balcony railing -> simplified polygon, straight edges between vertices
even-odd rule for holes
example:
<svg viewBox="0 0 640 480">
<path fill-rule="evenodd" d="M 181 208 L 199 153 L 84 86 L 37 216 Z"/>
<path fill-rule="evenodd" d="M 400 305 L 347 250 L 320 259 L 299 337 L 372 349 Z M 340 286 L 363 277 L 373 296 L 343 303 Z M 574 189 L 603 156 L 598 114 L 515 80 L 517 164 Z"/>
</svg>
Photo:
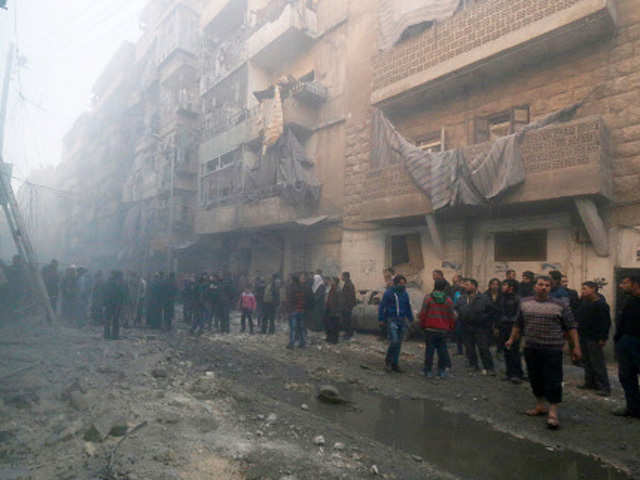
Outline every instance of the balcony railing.
<svg viewBox="0 0 640 480">
<path fill-rule="evenodd" d="M 257 65 L 263 68 L 272 69 L 287 62 L 308 48 L 317 36 L 317 17 L 314 11 L 308 9 L 303 1 L 300 1 L 286 5 L 277 19 L 264 25 L 249 37 L 247 44 L 248 57 Z"/>
<path fill-rule="evenodd" d="M 609 157 L 608 136 L 602 117 L 592 116 L 566 123 L 557 124 L 528 132 L 521 143 L 521 152 L 526 174 L 524 183 L 508 191 L 500 200 L 502 204 L 514 204 L 558 199 L 579 196 L 598 196 L 604 198 L 612 198 L 612 182 Z M 379 221 L 394 218 L 422 215 L 433 212 L 428 197 L 415 186 L 407 171 L 395 165 L 370 170 L 364 177 L 364 194 L 360 208 L 362 221 Z M 463 147 L 464 156 L 468 159 L 479 158 L 490 151 L 491 142 Z"/>
<path fill-rule="evenodd" d="M 576 49 L 612 33 L 616 24 L 616 12 L 613 0 L 486 0 L 469 6 L 444 22 L 434 24 L 423 32 L 403 41 L 393 48 L 378 55 L 374 62 L 374 90 L 371 101 L 375 104 L 413 103 L 418 96 L 423 102 L 437 95 L 471 84 L 479 78 L 496 78 L 514 71 L 526 64 Z"/>
</svg>

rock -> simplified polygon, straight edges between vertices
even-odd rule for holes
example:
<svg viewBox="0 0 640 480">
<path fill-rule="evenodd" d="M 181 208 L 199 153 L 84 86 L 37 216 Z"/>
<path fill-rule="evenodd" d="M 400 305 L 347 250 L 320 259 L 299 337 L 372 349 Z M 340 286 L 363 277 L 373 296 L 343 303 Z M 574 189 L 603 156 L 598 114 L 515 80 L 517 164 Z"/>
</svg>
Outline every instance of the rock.
<svg viewBox="0 0 640 480">
<path fill-rule="evenodd" d="M 72 407 L 79 411 L 89 410 L 89 401 L 86 395 L 80 391 L 74 390 L 69 393 L 69 400 Z"/>
<path fill-rule="evenodd" d="M 343 404 L 348 402 L 344 399 L 343 399 L 339 391 L 335 386 L 329 385 L 324 385 L 319 388 L 318 394 L 318 398 L 323 401 L 328 403 L 339 404 Z"/>
<path fill-rule="evenodd" d="M 166 369 L 158 368 L 156 368 L 152 370 L 151 375 L 155 378 L 166 378 L 168 377 L 168 373 Z"/>
<path fill-rule="evenodd" d="M 83 438 L 85 441 L 97 443 L 101 442 L 108 436 L 109 432 L 109 428 L 105 422 L 97 422 L 92 423 L 88 429 L 84 432 Z"/>
<path fill-rule="evenodd" d="M 167 413 L 157 418 L 158 423 L 170 425 L 172 425 L 176 424 L 180 422 L 181 418 L 179 415 L 171 413 Z"/>
<path fill-rule="evenodd" d="M 336 451 L 337 450 L 341 451 L 345 449 L 345 444 L 341 442 L 336 442 L 333 447 Z"/>
<path fill-rule="evenodd" d="M 306 404 L 302 404 L 301 407 L 302 410 L 307 411 L 309 410 L 309 406 Z"/>
<path fill-rule="evenodd" d="M 96 448 L 94 444 L 90 442 L 85 442 L 84 445 L 84 450 L 85 454 L 89 457 L 93 457 L 95 456 L 97 451 Z"/>
<path fill-rule="evenodd" d="M 419 463 L 423 461 L 422 457 L 421 457 L 417 455 L 412 455 L 412 459 L 417 462 Z"/>
<path fill-rule="evenodd" d="M 261 414 L 260 414 L 256 416 L 256 420 L 260 421 L 264 421 L 265 420 L 265 416 Z"/>
<path fill-rule="evenodd" d="M 262 437 L 264 434 L 261 430 L 258 430 L 257 429 L 256 434 L 258 437 Z"/>
<path fill-rule="evenodd" d="M 325 439 L 322 435 L 318 435 L 320 436 L 316 436 L 313 440 L 313 443 L 318 446 L 322 446 L 325 445 Z"/>
<path fill-rule="evenodd" d="M 270 413 L 267 417 L 266 419 L 268 423 L 274 423 L 277 419 L 277 415 L 274 413 Z"/>
<path fill-rule="evenodd" d="M 109 436 L 119 437 L 124 436 L 128 430 L 128 425 L 126 420 L 122 417 L 118 417 L 113 419 L 109 430 Z"/>
<path fill-rule="evenodd" d="M 379 470 L 377 466 L 376 465 L 372 465 L 370 470 L 372 474 L 377 475 L 379 475 Z"/>
</svg>

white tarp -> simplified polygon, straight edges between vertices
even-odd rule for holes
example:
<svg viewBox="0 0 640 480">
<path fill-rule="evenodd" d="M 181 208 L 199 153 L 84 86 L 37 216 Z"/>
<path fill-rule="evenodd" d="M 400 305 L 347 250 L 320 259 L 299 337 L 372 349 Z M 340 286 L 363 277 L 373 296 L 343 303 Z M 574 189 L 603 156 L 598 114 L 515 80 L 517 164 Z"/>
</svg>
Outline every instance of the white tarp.
<svg viewBox="0 0 640 480">
<path fill-rule="evenodd" d="M 401 39 L 403 34 L 409 27 L 427 22 L 437 22 L 442 21 L 452 16 L 458 9 L 462 0 L 380 0 L 379 18 L 380 28 L 380 49 L 387 50 L 391 48 Z"/>
</svg>

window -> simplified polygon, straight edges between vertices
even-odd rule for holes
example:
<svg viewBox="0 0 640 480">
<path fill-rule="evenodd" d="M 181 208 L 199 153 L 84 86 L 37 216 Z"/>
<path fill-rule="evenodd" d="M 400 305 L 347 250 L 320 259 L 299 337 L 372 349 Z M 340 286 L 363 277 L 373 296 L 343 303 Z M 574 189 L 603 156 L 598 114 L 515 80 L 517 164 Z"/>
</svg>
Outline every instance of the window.
<svg viewBox="0 0 640 480">
<path fill-rule="evenodd" d="M 444 150 L 442 142 L 443 142 L 443 131 L 436 131 L 438 132 L 433 132 L 420 138 L 416 142 L 416 146 L 422 150 L 430 153 L 433 152 L 440 152 Z"/>
<path fill-rule="evenodd" d="M 394 266 L 409 263 L 409 254 L 406 236 L 392 236 L 391 239 L 391 264 Z"/>
<path fill-rule="evenodd" d="M 520 261 L 547 261 L 547 230 L 535 230 L 535 231 L 501 232 L 495 234 L 495 245 L 494 258 L 497 262 Z"/>
<path fill-rule="evenodd" d="M 219 170 L 223 169 L 233 164 L 235 156 L 235 152 L 229 152 L 206 163 L 206 173 L 210 173 Z"/>
<path fill-rule="evenodd" d="M 416 233 L 412 234 L 390 236 L 387 240 L 387 248 L 386 263 L 395 268 L 397 273 L 406 274 L 416 274 L 424 268 L 424 263 L 422 251 L 420 235 Z"/>
<path fill-rule="evenodd" d="M 473 136 L 473 143 L 477 144 L 489 141 L 494 141 L 500 138 L 517 132 L 525 125 L 529 124 L 529 105 L 515 106 L 505 111 L 491 115 L 482 117 L 477 117 L 474 119 Z"/>
</svg>

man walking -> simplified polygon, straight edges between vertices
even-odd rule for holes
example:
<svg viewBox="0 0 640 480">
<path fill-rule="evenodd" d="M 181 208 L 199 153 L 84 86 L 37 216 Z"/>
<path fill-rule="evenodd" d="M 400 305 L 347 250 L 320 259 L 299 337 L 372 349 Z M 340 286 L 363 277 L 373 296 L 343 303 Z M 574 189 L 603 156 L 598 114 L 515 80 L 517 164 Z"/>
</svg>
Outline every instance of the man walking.
<svg viewBox="0 0 640 480">
<path fill-rule="evenodd" d="M 615 415 L 620 416 L 640 418 L 640 390 L 637 377 L 640 373 L 640 277 L 634 276 L 624 278 L 620 286 L 628 296 L 617 320 L 616 332 L 614 338 L 619 371 L 619 379 L 624 389 L 626 401 L 626 407 L 615 412 Z"/>
<path fill-rule="evenodd" d="M 396 275 L 393 281 L 393 287 L 386 290 L 379 306 L 379 323 L 386 328 L 389 341 L 389 345 L 385 360 L 385 368 L 387 372 L 394 371 L 392 372 L 403 373 L 398 364 L 402 343 L 407 327 L 407 321 L 413 322 L 414 318 L 409 296 L 406 290 L 406 278 L 401 275 Z"/>
<path fill-rule="evenodd" d="M 578 361 L 582 356 L 575 323 L 567 302 L 549 297 L 551 286 L 551 278 L 542 275 L 536 281 L 534 289 L 536 296 L 521 300 L 521 313 L 505 346 L 510 350 L 521 335 L 526 336 L 525 358 L 532 390 L 536 398 L 536 406 L 525 413 L 530 416 L 538 416 L 547 415 L 547 426 L 551 429 L 559 429 L 558 406 L 562 399 L 563 363 L 563 348 L 565 340 L 565 333 L 569 334 L 573 347 L 573 360 Z M 545 404 L 545 400 L 550 404 L 548 410 Z"/>
<path fill-rule="evenodd" d="M 356 297 L 356 292 L 355 287 L 350 277 L 350 272 L 343 272 L 342 277 L 343 282 L 342 295 L 343 308 L 342 317 L 344 333 L 344 338 L 347 340 L 351 339 L 353 335 L 352 316 L 353 309 L 356 305 L 357 302 Z"/>
<path fill-rule="evenodd" d="M 510 337 L 515 323 L 519 317 L 521 308 L 521 304 L 520 297 L 515 293 L 517 285 L 515 281 L 509 279 L 503 282 L 501 299 L 502 313 L 501 319 L 499 323 L 499 344 L 504 345 Z M 512 345 L 510 349 L 504 349 L 504 357 L 506 370 L 506 374 L 503 380 L 511 382 L 515 384 L 520 384 L 524 377 L 522 366 L 520 347 L 520 339 L 518 338 Z"/>
<path fill-rule="evenodd" d="M 611 391 L 603 349 L 608 339 L 611 322 L 609 306 L 604 299 L 598 292 L 598 284 L 589 281 L 582 284 L 582 294 L 580 303 L 576 310 L 576 316 L 585 372 L 584 384 L 577 388 L 596 390 L 600 396 L 606 397 L 610 396 Z"/>
<path fill-rule="evenodd" d="M 451 367 L 451 362 L 447 347 L 447 336 L 455 328 L 455 318 L 453 301 L 445 294 L 446 282 L 442 279 L 436 279 L 434 287 L 434 291 L 429 295 L 425 297 L 419 317 L 422 327 L 425 333 L 425 340 L 426 344 L 424 373 L 427 378 L 432 378 L 433 358 L 436 350 L 438 353 L 438 376 L 445 379 L 447 375 L 447 369 Z"/>
</svg>

